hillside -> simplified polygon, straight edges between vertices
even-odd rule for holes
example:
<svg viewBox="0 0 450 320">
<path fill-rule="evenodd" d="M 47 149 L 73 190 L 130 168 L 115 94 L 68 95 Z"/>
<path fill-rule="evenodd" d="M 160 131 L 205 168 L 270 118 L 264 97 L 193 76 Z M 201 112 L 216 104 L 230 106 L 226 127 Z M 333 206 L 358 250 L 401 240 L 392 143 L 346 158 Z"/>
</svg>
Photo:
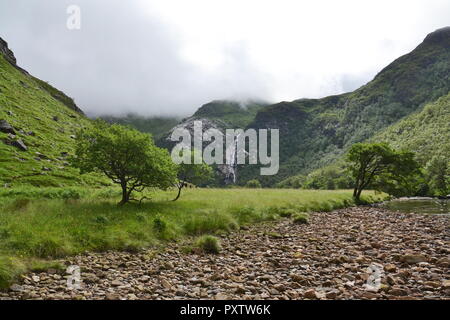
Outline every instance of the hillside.
<svg viewBox="0 0 450 320">
<path fill-rule="evenodd" d="M 73 150 L 73 139 L 77 131 L 84 126 L 88 126 L 90 122 L 84 115 L 71 98 L 47 83 L 32 76 L 24 70 L 17 66 L 13 52 L 9 49 L 6 42 L 0 38 L 0 183 L 10 185 L 58 186 L 91 183 L 99 183 L 98 179 L 91 176 L 80 177 L 77 170 L 70 167 L 67 158 Z"/>
<path fill-rule="evenodd" d="M 252 122 L 258 112 L 264 107 L 268 105 L 268 103 L 257 101 L 250 101 L 243 103 L 226 100 L 217 100 L 206 104 L 201 107 L 194 113 L 192 117 L 197 119 L 206 118 L 212 120 L 216 120 L 224 123 L 227 128 L 244 128 Z"/>
<path fill-rule="evenodd" d="M 435 101 L 425 105 L 424 107 L 383 130 L 366 141 L 369 142 L 386 142 L 396 149 L 400 149 L 412 151 L 416 154 L 416 159 L 422 167 L 426 167 L 428 162 L 435 156 L 443 156 L 450 160 L 450 93 Z M 325 186 L 329 189 L 340 188 L 349 188 L 352 184 L 351 178 L 350 181 L 345 173 L 345 163 L 342 158 L 338 158 L 337 160 L 328 165 L 315 170 L 311 172 L 306 176 L 300 175 L 295 175 L 285 179 L 277 185 L 286 188 L 290 187 L 297 188 L 301 187 L 319 189 Z"/>
<path fill-rule="evenodd" d="M 260 178 L 264 185 L 271 185 L 293 175 L 306 173 L 334 162 L 354 143 L 367 140 L 403 118 L 420 110 L 426 104 L 448 94 L 450 87 L 450 26 L 429 34 L 421 44 L 410 53 L 399 58 L 381 71 L 372 81 L 353 92 L 321 99 L 302 99 L 291 102 L 283 102 L 266 107 L 258 112 L 253 122 L 247 128 L 280 128 L 280 172 L 275 176 L 257 177 L 259 169 L 254 166 L 245 166 L 239 170 L 240 183 L 252 178 Z"/>
<path fill-rule="evenodd" d="M 433 102 L 428 104 L 421 110 L 403 119 L 375 136 L 370 140 L 377 141 L 383 141 L 387 142 L 397 149 L 405 149 L 410 150 L 416 153 L 418 161 L 424 166 L 434 155 L 443 155 L 450 160 L 450 93 Z"/>
<path fill-rule="evenodd" d="M 123 125 L 127 125 L 132 127 L 142 132 L 151 133 L 155 141 L 163 137 L 164 134 L 180 122 L 180 118 L 176 117 L 166 117 L 158 116 L 150 117 L 140 116 L 136 114 L 130 113 L 123 116 L 110 116 L 108 115 L 100 116 L 100 118 L 110 123 L 115 123 Z"/>
</svg>

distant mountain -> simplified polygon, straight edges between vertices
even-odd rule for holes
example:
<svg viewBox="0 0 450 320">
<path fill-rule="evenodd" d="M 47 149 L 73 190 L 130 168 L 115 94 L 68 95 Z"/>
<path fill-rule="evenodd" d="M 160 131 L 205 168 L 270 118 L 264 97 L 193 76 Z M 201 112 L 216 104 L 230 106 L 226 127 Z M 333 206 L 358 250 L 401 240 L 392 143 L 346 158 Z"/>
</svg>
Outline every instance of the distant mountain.
<svg viewBox="0 0 450 320">
<path fill-rule="evenodd" d="M 399 58 L 382 70 L 371 82 L 352 92 L 320 99 L 302 99 L 291 102 L 283 102 L 268 106 L 259 111 L 247 128 L 280 128 L 280 160 L 281 164 L 279 174 L 275 176 L 258 177 L 264 185 L 271 185 L 294 174 L 304 174 L 333 162 L 340 158 L 352 144 L 370 139 L 407 116 L 420 111 L 427 104 L 447 95 L 450 89 L 450 26 L 429 34 L 421 44 L 410 53 Z M 245 166 L 239 170 L 239 176 L 242 183 L 249 179 L 257 177 L 259 169 L 254 166 Z M 440 102 L 446 111 L 450 107 L 445 99 Z M 443 121 L 450 122 L 447 112 Z M 387 131 L 384 136 L 385 140 L 389 140 Z"/>
<path fill-rule="evenodd" d="M 97 184 L 102 180 L 89 176 L 81 177 L 76 170 L 69 166 L 67 158 L 73 151 L 74 146 L 73 139 L 78 130 L 83 127 L 88 126 L 90 122 L 73 100 L 62 92 L 45 82 L 32 76 L 17 65 L 13 52 L 8 47 L 7 42 L 0 38 L 0 185 L 13 185 L 24 184 L 40 186 L 55 186 L 89 184 Z"/>
<path fill-rule="evenodd" d="M 419 117 L 406 118 L 422 111 L 424 106 L 443 97 L 438 104 L 443 115 L 440 121 L 449 123 L 447 95 L 450 89 L 450 27 L 446 27 L 429 34 L 419 46 L 411 52 L 397 59 L 385 68 L 371 81 L 353 92 L 317 99 L 301 99 L 290 102 L 282 102 L 270 105 L 262 103 L 243 109 L 237 102 L 225 101 L 214 101 L 203 106 L 191 117 L 184 120 L 175 127 L 192 127 L 193 120 L 202 119 L 208 123 L 207 127 L 230 128 L 252 128 L 256 129 L 275 128 L 280 129 L 280 172 L 273 176 L 260 176 L 258 166 L 244 165 L 234 169 L 233 174 L 240 185 L 251 179 L 257 178 L 266 186 L 274 185 L 278 182 L 295 175 L 308 173 L 337 161 L 352 144 L 371 139 L 392 141 L 395 146 L 407 137 L 399 135 L 396 139 L 392 134 L 395 130 L 393 125 L 401 126 L 408 122 L 415 127 L 410 129 L 423 136 L 422 144 L 427 139 L 423 133 L 433 131 L 432 124 L 418 123 Z M 438 147 L 436 139 L 429 139 L 427 148 L 416 145 L 419 155 L 428 148 Z M 163 146 L 170 148 L 173 144 L 162 143 Z M 440 130 L 445 130 L 446 126 L 441 126 Z M 403 118 L 405 122 L 400 123 Z"/>
<path fill-rule="evenodd" d="M 132 127 L 142 132 L 151 133 L 155 141 L 159 139 L 172 128 L 180 122 L 180 118 L 174 117 L 170 117 L 156 116 L 150 117 L 142 116 L 132 113 L 130 113 L 123 116 L 110 116 L 106 115 L 98 117 L 110 123 L 115 123 L 123 125 L 127 125 Z"/>
</svg>

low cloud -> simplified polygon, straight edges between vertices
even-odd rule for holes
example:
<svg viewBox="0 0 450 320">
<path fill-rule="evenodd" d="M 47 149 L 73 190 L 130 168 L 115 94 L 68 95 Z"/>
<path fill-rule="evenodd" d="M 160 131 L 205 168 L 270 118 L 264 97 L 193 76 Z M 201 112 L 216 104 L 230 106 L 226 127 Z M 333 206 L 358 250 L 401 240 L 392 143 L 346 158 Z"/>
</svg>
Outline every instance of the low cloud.
<svg viewBox="0 0 450 320">
<path fill-rule="evenodd" d="M 209 0 L 177 1 L 154 1 L 84 0 L 80 1 L 52 0 L 3 0 L 0 5 L 1 36 L 7 41 L 16 55 L 19 64 L 34 75 L 49 82 L 75 99 L 79 106 L 89 114 L 118 114 L 130 112 L 146 115 L 173 115 L 184 116 L 193 112 L 201 105 L 215 99 L 258 99 L 270 101 L 289 100 L 304 97 L 317 97 L 352 90 L 367 82 L 388 62 L 412 49 L 429 32 L 444 25 L 449 5 L 441 1 L 408 2 L 412 18 L 396 29 L 394 21 L 384 20 L 393 30 L 366 25 L 363 18 L 356 19 L 354 26 L 345 22 L 341 25 L 332 25 L 338 21 L 347 21 L 345 15 L 335 20 L 339 12 L 318 14 L 321 7 L 303 7 L 296 1 L 248 1 L 244 7 L 234 0 L 212 7 Z M 66 27 L 67 7 L 74 4 L 81 8 L 81 30 L 71 30 Z M 427 17 L 417 16 L 426 3 Z M 356 4 L 354 16 L 363 14 Z M 342 15 L 349 10 L 342 8 Z M 395 12 L 397 6 L 389 6 Z M 414 22 L 414 28 L 406 30 Z"/>
</svg>

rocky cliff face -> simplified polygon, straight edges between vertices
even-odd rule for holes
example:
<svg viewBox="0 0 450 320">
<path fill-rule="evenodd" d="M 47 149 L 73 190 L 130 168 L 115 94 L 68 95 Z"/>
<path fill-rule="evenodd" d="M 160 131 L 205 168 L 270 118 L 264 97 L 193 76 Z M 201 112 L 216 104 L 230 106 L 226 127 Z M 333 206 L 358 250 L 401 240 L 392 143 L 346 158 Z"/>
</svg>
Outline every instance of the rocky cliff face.
<svg viewBox="0 0 450 320">
<path fill-rule="evenodd" d="M 13 52 L 9 49 L 8 44 L 6 41 L 1 38 L 0 39 L 0 53 L 4 55 L 5 59 L 13 65 L 16 65 L 16 59 Z"/>
<path fill-rule="evenodd" d="M 27 75 L 29 75 L 27 71 L 21 68 L 17 65 L 17 61 L 13 52 L 9 47 L 7 42 L 3 39 L 0 36 L 0 52 L 9 63 L 17 69 L 21 71 L 23 73 Z"/>
<path fill-rule="evenodd" d="M 170 130 L 168 134 L 158 144 L 170 150 L 178 143 L 171 140 L 171 136 L 173 132 L 179 129 L 184 129 L 189 131 L 192 141 L 192 145 L 187 147 L 193 147 L 193 140 L 196 135 L 194 128 L 194 124 L 196 121 L 200 121 L 202 125 L 202 130 L 201 134 L 208 130 L 213 129 L 220 131 L 225 138 L 225 131 L 227 127 L 226 123 L 217 119 L 213 120 L 207 118 L 195 117 L 193 116 L 184 120 L 176 126 Z M 236 183 L 237 179 L 236 147 L 234 143 L 233 145 L 225 149 L 224 155 L 226 159 L 224 159 L 224 164 L 215 165 L 215 168 L 219 175 L 219 183 L 224 185 Z M 209 141 L 203 143 L 203 148 L 210 143 Z"/>
</svg>

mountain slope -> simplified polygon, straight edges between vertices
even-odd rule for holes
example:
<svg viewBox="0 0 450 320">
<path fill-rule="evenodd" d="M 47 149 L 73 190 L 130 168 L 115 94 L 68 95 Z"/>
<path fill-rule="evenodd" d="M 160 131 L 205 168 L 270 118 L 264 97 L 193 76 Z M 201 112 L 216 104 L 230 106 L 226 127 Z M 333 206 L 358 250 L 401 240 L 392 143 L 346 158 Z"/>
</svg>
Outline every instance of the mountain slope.
<svg viewBox="0 0 450 320">
<path fill-rule="evenodd" d="M 91 176 L 80 177 L 77 170 L 70 167 L 66 159 L 73 150 L 73 137 L 80 128 L 88 126 L 90 122 L 72 100 L 60 91 L 46 83 L 32 76 L 18 66 L 13 53 L 8 47 L 6 42 L 0 38 L 0 184 L 16 185 L 59 186 L 101 182 L 97 177 Z"/>
<path fill-rule="evenodd" d="M 407 117 L 378 134 L 371 139 L 373 141 L 382 141 L 387 142 L 394 147 L 398 149 L 405 149 L 410 150 L 416 153 L 418 161 L 424 166 L 434 155 L 443 155 L 450 160 L 450 93 L 427 105 L 422 110 Z"/>
<path fill-rule="evenodd" d="M 244 128 L 253 121 L 258 111 L 269 104 L 261 101 L 248 101 L 244 103 L 226 100 L 216 100 L 202 106 L 194 113 L 192 117 L 197 119 L 206 118 L 210 120 L 217 120 L 224 123 L 227 128 Z"/>
<path fill-rule="evenodd" d="M 354 143 L 366 140 L 406 116 L 420 109 L 425 104 L 447 94 L 450 89 L 450 26 L 429 34 L 422 43 L 410 53 L 399 58 L 385 68 L 369 83 L 353 92 L 321 99 L 302 99 L 291 102 L 284 102 L 265 107 L 257 113 L 255 119 L 247 128 L 280 128 L 280 170 L 277 176 L 258 177 L 258 169 L 254 166 L 245 166 L 240 169 L 241 182 L 257 177 L 266 185 L 271 185 L 294 174 L 304 174 L 335 161 Z"/>
<path fill-rule="evenodd" d="M 127 125 L 132 127 L 142 132 L 153 134 L 152 135 L 155 141 L 160 139 L 172 128 L 180 122 L 180 118 L 174 117 L 162 117 L 158 116 L 150 117 L 140 116 L 136 114 L 131 113 L 124 116 L 107 116 L 109 115 L 101 116 L 100 118 L 110 123 L 115 123 L 123 125 Z"/>
<path fill-rule="evenodd" d="M 386 142 L 396 149 L 400 149 L 412 151 L 416 154 L 416 159 L 422 167 L 426 167 L 428 162 L 435 156 L 443 156 L 450 160 L 450 93 L 435 101 L 427 104 L 422 108 L 383 130 L 366 141 L 369 142 Z M 312 171 L 307 176 L 297 175 L 287 178 L 280 182 L 279 186 L 297 188 L 301 187 L 308 188 L 323 188 L 325 185 L 327 189 L 340 188 L 348 188 L 352 186 L 352 180 L 347 177 L 345 173 L 345 160 L 341 157 L 331 164 Z"/>
</svg>

